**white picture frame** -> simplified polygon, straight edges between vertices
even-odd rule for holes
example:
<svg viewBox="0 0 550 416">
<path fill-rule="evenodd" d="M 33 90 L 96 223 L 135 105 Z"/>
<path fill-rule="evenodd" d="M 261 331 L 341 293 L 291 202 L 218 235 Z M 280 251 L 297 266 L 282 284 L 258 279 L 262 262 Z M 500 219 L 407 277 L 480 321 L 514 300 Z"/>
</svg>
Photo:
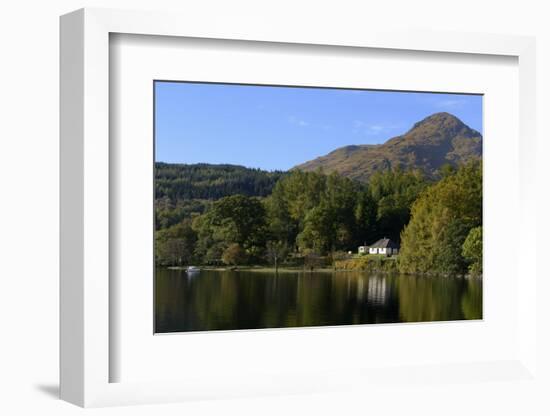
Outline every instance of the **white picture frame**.
<svg viewBox="0 0 550 416">
<path fill-rule="evenodd" d="M 512 251 L 505 263 L 499 262 L 500 254 L 509 250 L 507 238 L 517 241 L 516 232 L 500 225 L 517 216 L 519 194 L 500 184 L 513 183 L 519 176 L 518 166 L 517 103 L 518 74 L 517 59 L 512 57 L 459 54 L 440 56 L 425 52 L 336 47 L 174 37 L 168 41 L 163 37 L 116 34 L 110 40 L 110 254 L 110 355 L 110 381 L 120 383 L 175 379 L 184 373 L 187 378 L 218 378 L 220 374 L 239 374 L 257 382 L 268 374 L 276 374 L 286 368 L 302 374 L 356 366 L 358 357 L 363 368 L 409 366 L 419 363 L 462 362 L 507 359 L 514 355 L 514 326 L 505 323 L 515 321 L 515 310 L 508 307 L 516 302 L 517 276 L 509 271 L 518 260 Z M 327 326 L 298 330 L 279 330 L 212 332 L 207 333 L 187 332 L 178 336 L 154 335 L 152 279 L 154 273 L 152 244 L 145 243 L 153 240 L 153 151 L 152 82 L 159 79 L 165 80 L 252 83 L 259 85 L 281 85 L 339 87 L 366 89 L 381 88 L 393 91 L 449 91 L 483 95 L 484 175 L 484 211 L 492 213 L 485 217 L 484 319 L 477 322 L 433 322 L 428 325 L 368 325 L 368 329 L 355 325 Z M 258 138 L 259 145 L 266 139 Z"/>
<path fill-rule="evenodd" d="M 260 379 L 235 378 L 234 374 L 221 374 L 214 380 L 204 377 L 181 381 L 111 382 L 110 367 L 119 358 L 110 347 L 110 309 L 114 308 L 109 278 L 112 265 L 109 249 L 111 219 L 110 212 L 110 173 L 113 169 L 109 151 L 109 94 L 109 36 L 114 33 L 179 37 L 274 42 L 293 44 L 420 51 L 460 54 L 500 55 L 517 57 L 519 68 L 519 100 L 520 174 L 519 181 L 521 202 L 517 220 L 523 231 L 518 246 L 526 247 L 529 241 L 535 241 L 536 217 L 527 213 L 536 212 L 532 179 L 535 167 L 535 40 L 528 37 L 459 33 L 440 33 L 369 29 L 332 32 L 314 26 L 306 33 L 298 27 L 280 27 L 275 23 L 255 20 L 196 22 L 191 16 L 101 9 L 83 9 L 61 17 L 61 341 L 61 398 L 84 407 L 190 400 L 200 398 L 238 397 L 268 394 L 319 392 L 373 386 L 382 379 L 387 383 L 415 378 L 429 383 L 435 380 L 460 380 L 479 384 L 483 379 L 538 382 L 536 355 L 537 340 L 536 279 L 535 262 L 525 254 L 518 254 L 518 265 L 525 274 L 517 294 L 517 316 L 519 327 L 517 356 L 496 362 L 424 364 L 420 362 L 415 369 L 369 369 L 368 374 L 348 368 L 335 369 L 329 377 L 320 379 L 316 373 L 296 374 L 286 371 Z M 310 331 L 302 336 L 314 336 Z"/>
</svg>

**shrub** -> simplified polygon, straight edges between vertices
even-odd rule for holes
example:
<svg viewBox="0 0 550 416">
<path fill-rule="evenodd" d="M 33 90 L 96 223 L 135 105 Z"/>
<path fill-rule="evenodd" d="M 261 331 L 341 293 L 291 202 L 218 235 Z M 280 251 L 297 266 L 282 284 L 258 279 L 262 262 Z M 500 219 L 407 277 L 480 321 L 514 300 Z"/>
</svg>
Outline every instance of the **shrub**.
<svg viewBox="0 0 550 416">
<path fill-rule="evenodd" d="M 222 254 L 222 260 L 224 264 L 229 265 L 239 265 L 246 264 L 248 257 L 246 251 L 238 244 L 234 243 L 229 246 Z"/>
<path fill-rule="evenodd" d="M 480 275 L 482 272 L 482 226 L 471 229 L 463 244 L 462 249 L 462 254 L 469 264 L 468 270 L 470 274 L 475 275 Z"/>
<path fill-rule="evenodd" d="M 343 260 L 336 260 L 334 263 L 335 269 L 355 271 L 382 272 L 397 272 L 397 264 L 398 262 L 397 257 L 388 257 L 381 255 L 366 255 L 364 256 Z"/>
</svg>

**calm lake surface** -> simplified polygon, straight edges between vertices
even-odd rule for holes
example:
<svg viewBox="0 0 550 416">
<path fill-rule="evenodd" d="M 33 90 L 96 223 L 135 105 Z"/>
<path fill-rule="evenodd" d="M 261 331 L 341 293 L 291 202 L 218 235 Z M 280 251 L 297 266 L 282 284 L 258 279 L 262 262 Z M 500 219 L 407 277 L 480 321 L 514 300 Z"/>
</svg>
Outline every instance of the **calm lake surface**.
<svg viewBox="0 0 550 416">
<path fill-rule="evenodd" d="M 441 277 L 423 277 L 404 275 L 370 275 L 364 272 L 304 272 L 232 271 L 204 271 L 189 275 L 183 270 L 157 269 L 155 287 L 155 333 L 171 332 L 312 326 L 478 319 L 482 319 L 482 279 L 472 279 Z"/>
</svg>

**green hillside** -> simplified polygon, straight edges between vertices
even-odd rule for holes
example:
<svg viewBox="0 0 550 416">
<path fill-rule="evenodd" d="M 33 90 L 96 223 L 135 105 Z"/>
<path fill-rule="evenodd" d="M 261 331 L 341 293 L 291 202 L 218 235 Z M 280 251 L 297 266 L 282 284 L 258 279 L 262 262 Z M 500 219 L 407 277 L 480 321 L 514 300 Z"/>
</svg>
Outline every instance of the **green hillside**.
<svg viewBox="0 0 550 416">
<path fill-rule="evenodd" d="M 275 184 L 286 173 L 278 171 L 271 172 L 234 165 L 224 164 L 219 165 L 209 164 L 173 164 L 159 162 L 155 164 L 155 209 L 156 228 L 160 229 L 172 226 L 185 218 L 189 218 L 196 214 L 201 214 L 214 201 L 227 196 L 239 194 L 251 197 L 264 197 L 270 195 Z"/>
</svg>

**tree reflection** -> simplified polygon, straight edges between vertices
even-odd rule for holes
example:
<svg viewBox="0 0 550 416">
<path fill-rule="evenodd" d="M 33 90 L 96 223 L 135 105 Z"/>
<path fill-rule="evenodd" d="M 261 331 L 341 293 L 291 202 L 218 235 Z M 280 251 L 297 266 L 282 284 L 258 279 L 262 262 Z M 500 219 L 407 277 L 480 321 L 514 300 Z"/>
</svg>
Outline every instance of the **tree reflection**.
<svg viewBox="0 0 550 416">
<path fill-rule="evenodd" d="M 481 311 L 482 298 L 472 293 L 478 290 L 475 286 L 480 286 L 480 281 L 467 281 L 461 278 L 405 276 L 400 276 L 397 283 L 398 290 L 400 317 L 405 322 L 438 321 L 469 319 L 477 319 L 478 315 L 475 310 Z M 464 312 L 465 302 L 471 312 Z"/>
<path fill-rule="evenodd" d="M 155 290 L 155 316 L 156 332 L 167 332 L 334 325 L 467 319 L 477 319 L 481 317 L 482 297 L 481 282 L 477 280 L 442 278 L 426 278 L 398 275 L 371 275 L 361 272 L 289 272 L 277 273 L 250 271 L 202 271 L 197 276 L 189 277 L 182 271 L 157 269 Z"/>
<path fill-rule="evenodd" d="M 482 281 L 479 279 L 470 279 L 468 282 L 467 289 L 464 294 L 462 300 L 462 309 L 465 319 L 482 319 Z"/>
</svg>

